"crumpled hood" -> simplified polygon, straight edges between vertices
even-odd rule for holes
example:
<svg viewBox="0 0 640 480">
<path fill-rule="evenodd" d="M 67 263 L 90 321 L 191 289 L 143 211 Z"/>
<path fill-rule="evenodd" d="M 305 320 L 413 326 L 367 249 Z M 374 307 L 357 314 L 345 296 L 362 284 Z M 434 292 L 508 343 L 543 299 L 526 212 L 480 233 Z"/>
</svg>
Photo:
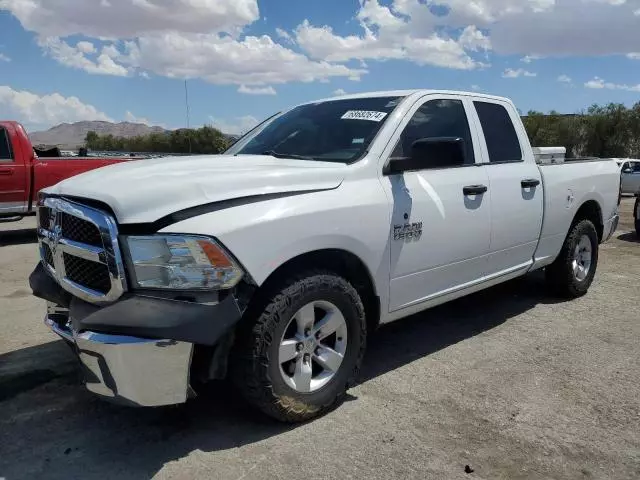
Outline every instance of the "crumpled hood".
<svg viewBox="0 0 640 480">
<path fill-rule="evenodd" d="M 150 160 L 130 161 L 104 167 L 75 176 L 43 190 L 44 193 L 97 200 L 109 205 L 120 223 L 143 223 L 155 221 L 165 216 L 187 208 L 215 202 L 257 195 L 314 190 L 326 190 L 338 187 L 345 177 L 346 164 L 299 160 L 279 159 L 268 156 L 215 156 L 169 157 Z"/>
</svg>

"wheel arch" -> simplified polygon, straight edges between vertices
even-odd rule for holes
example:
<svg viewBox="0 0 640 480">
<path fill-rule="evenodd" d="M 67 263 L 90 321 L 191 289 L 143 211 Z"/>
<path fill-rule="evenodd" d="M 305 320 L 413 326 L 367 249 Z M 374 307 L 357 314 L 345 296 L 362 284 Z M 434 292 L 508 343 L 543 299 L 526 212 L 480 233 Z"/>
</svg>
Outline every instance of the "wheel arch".
<svg viewBox="0 0 640 480">
<path fill-rule="evenodd" d="M 602 243 L 604 231 L 604 221 L 601 207 L 598 201 L 592 199 L 584 201 L 576 213 L 572 221 L 571 226 L 572 226 L 582 220 L 590 220 L 594 225 L 598 235 L 598 241 Z"/>
<path fill-rule="evenodd" d="M 331 271 L 342 277 L 354 286 L 364 303 L 368 331 L 376 330 L 380 322 L 380 299 L 377 293 L 374 278 L 364 261 L 355 254 L 344 249 L 328 248 L 303 253 L 289 259 L 275 269 L 259 287 L 258 292 L 273 292 L 287 276 L 306 270 L 318 269 Z"/>
</svg>

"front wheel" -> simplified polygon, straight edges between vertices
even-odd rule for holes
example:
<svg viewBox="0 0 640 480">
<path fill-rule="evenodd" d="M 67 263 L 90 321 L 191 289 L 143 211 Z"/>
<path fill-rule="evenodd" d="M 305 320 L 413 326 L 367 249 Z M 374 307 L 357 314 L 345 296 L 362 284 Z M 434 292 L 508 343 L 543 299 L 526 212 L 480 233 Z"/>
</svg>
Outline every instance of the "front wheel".
<svg viewBox="0 0 640 480">
<path fill-rule="evenodd" d="M 232 380 L 247 400 L 267 414 L 281 421 L 294 422 L 307 420 L 320 415 L 337 405 L 343 400 L 348 388 L 355 383 L 366 346 L 366 322 L 363 304 L 355 288 L 344 279 L 330 272 L 312 272 L 285 281 L 282 286 L 258 312 L 250 312 L 239 329 L 232 365 Z"/>
<path fill-rule="evenodd" d="M 547 283 L 556 294 L 571 298 L 579 297 L 586 294 L 594 278 L 598 261 L 598 250 L 599 244 L 597 232 L 592 222 L 588 220 L 582 220 L 572 226 L 559 255 L 553 263 L 547 267 L 545 271 Z"/>
</svg>

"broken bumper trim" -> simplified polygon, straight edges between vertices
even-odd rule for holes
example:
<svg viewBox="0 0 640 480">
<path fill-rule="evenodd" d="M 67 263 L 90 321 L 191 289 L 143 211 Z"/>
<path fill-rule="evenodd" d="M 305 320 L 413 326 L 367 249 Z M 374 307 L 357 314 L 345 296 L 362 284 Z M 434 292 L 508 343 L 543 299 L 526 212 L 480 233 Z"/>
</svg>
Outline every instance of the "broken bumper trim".
<svg viewBox="0 0 640 480">
<path fill-rule="evenodd" d="M 73 330 L 69 323 L 64 324 L 60 322 L 60 311 L 53 314 L 51 308 L 45 318 L 45 324 L 55 333 L 71 344 L 78 357 L 83 368 L 84 380 L 88 390 L 107 399 L 126 404 L 140 406 L 156 406 L 182 403 L 187 400 L 189 388 L 189 373 L 193 347 L 192 343 L 173 340 L 163 340 L 121 335 L 115 335 L 89 331 L 77 332 Z"/>
</svg>

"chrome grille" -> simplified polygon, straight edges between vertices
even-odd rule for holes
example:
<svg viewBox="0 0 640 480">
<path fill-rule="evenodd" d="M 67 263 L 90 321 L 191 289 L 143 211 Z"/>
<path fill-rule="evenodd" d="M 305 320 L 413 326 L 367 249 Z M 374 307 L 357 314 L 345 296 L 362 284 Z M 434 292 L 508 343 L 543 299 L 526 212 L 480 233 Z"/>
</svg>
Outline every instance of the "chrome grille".
<svg viewBox="0 0 640 480">
<path fill-rule="evenodd" d="M 111 288 L 111 284 L 108 269 L 106 265 L 88 260 L 65 253 L 63 253 L 64 269 L 68 279 L 77 284 L 85 286 L 103 294 L 107 294 Z"/>
<path fill-rule="evenodd" d="M 65 290 L 86 301 L 96 303 L 104 303 L 113 301 L 120 297 L 126 289 L 124 269 L 118 244 L 116 223 L 112 217 L 105 213 L 96 209 L 58 198 L 45 198 L 38 207 L 38 236 L 42 263 L 56 279 Z"/>
<path fill-rule="evenodd" d="M 64 212 L 60 212 L 60 220 L 61 232 L 63 237 L 71 240 L 88 244 L 94 246 L 102 246 L 102 240 L 99 228 L 97 228 L 95 224 Z"/>
</svg>

